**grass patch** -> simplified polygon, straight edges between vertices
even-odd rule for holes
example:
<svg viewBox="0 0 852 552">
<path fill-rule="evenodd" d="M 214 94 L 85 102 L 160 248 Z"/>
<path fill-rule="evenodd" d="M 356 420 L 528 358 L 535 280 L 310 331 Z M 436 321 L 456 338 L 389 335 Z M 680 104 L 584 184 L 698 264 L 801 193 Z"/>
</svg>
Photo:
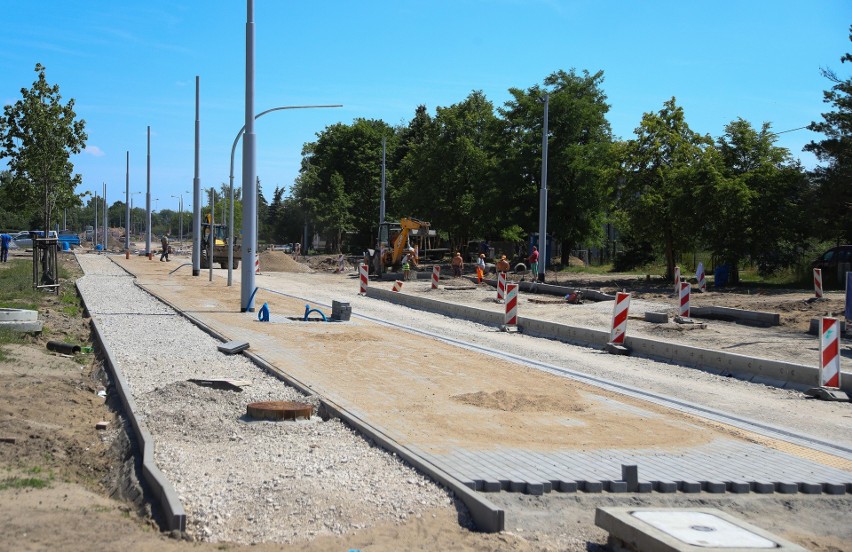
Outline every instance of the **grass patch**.
<svg viewBox="0 0 852 552">
<path fill-rule="evenodd" d="M 0 480 L 0 491 L 11 489 L 16 489 L 31 488 L 38 489 L 45 488 L 50 484 L 49 480 L 33 477 L 13 477 Z"/>
<path fill-rule="evenodd" d="M 60 295 L 61 312 L 70 317 L 75 318 L 80 316 L 82 310 L 79 297 L 74 292 L 67 290 L 63 290 Z"/>
<path fill-rule="evenodd" d="M 0 272 L 0 305 L 12 308 L 26 308 L 35 309 L 37 305 L 41 303 L 43 292 L 33 288 L 32 279 L 32 263 L 23 261 L 9 262 L 8 268 Z"/>
</svg>

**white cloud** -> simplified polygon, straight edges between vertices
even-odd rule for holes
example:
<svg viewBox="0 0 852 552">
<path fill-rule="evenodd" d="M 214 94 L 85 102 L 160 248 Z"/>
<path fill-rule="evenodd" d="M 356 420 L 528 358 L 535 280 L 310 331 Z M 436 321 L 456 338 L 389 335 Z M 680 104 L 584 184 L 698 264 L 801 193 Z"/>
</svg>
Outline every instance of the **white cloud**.
<svg viewBox="0 0 852 552">
<path fill-rule="evenodd" d="M 86 146 L 84 153 L 90 154 L 91 155 L 95 157 L 101 157 L 105 155 L 105 152 L 98 147 L 96 146 Z"/>
</svg>

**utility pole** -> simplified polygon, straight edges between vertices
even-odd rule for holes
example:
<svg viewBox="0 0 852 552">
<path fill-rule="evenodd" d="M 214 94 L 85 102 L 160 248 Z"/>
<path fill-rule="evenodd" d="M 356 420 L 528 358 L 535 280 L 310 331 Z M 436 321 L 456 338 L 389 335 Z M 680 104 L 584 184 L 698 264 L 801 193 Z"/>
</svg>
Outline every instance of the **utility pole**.
<svg viewBox="0 0 852 552">
<path fill-rule="evenodd" d="M 256 147 L 254 93 L 255 77 L 255 54 L 254 0 L 247 0 L 246 35 L 246 72 L 245 109 L 245 132 L 243 138 L 242 175 L 243 195 L 243 259 L 241 277 L 241 312 L 254 312 L 255 269 L 253 261 L 257 246 L 257 229 L 255 224 L 257 216 L 256 163 Z"/>
<path fill-rule="evenodd" d="M 538 279 L 541 283 L 545 281 L 546 264 L 547 254 L 547 204 L 548 200 L 547 183 L 548 138 L 549 97 L 549 93 L 544 95 L 544 116 L 542 146 L 542 166 L 540 200 L 539 229 L 538 249 L 539 248 Z"/>
</svg>

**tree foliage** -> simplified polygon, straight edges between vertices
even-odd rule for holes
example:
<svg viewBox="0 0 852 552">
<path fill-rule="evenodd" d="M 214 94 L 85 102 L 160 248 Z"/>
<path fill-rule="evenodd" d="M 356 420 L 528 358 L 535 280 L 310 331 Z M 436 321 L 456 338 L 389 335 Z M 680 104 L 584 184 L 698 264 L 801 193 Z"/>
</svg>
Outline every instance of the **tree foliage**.
<svg viewBox="0 0 852 552">
<path fill-rule="evenodd" d="M 525 91 L 510 89 L 513 98 L 499 111 L 505 120 L 502 135 L 503 151 L 507 153 L 505 167 L 512 185 L 519 188 L 512 200 L 525 206 L 519 214 L 528 226 L 538 217 L 538 191 L 541 186 L 543 111 L 542 98 L 549 93 L 548 140 L 548 197 L 549 233 L 567 244 L 596 244 L 600 241 L 615 167 L 610 126 L 606 118 L 609 107 L 602 89 L 603 72 L 578 74 L 573 68 L 570 72 L 556 71 L 544 79 L 544 87 L 534 86 Z M 570 247 L 563 247 L 563 264 L 567 264 Z"/>
<path fill-rule="evenodd" d="M 13 105 L 6 105 L 0 124 L 0 158 L 7 158 L 12 179 L 5 191 L 22 207 L 37 206 L 46 230 L 54 223 L 54 209 L 80 205 L 80 199 L 73 191 L 81 182 L 80 175 L 74 174 L 69 155 L 80 153 L 84 147 L 87 136 L 84 130 L 86 121 L 77 120 L 74 110 L 74 98 L 63 104 L 58 85 L 50 85 L 46 79 L 44 66 L 36 63 L 35 70 L 39 76 L 30 89 L 21 89 L 22 98 Z"/>
<path fill-rule="evenodd" d="M 694 199 L 695 185 L 714 175 L 712 154 L 707 148 L 713 143 L 709 136 L 701 135 L 691 130 L 686 122 L 683 109 L 676 104 L 675 98 L 671 98 L 658 113 L 644 113 L 639 127 L 635 130 L 636 138 L 625 143 L 622 152 L 623 186 L 619 193 L 619 201 L 629 223 L 634 237 L 639 242 L 649 242 L 661 248 L 666 260 L 667 276 L 673 278 L 676 254 L 696 241 L 697 211 Z"/>
<path fill-rule="evenodd" d="M 848 243 L 852 240 L 852 188 L 849 184 L 852 179 L 852 78 L 841 79 L 831 70 L 823 69 L 823 75 L 836 84 L 824 92 L 823 102 L 832 105 L 833 110 L 822 114 L 823 121 L 810 123 L 808 129 L 826 135 L 823 140 L 810 142 L 804 149 L 815 154 L 819 160 L 826 164 L 813 171 L 812 176 L 818 188 L 816 196 L 817 206 L 817 221 L 816 230 L 822 237 Z M 852 62 L 852 54 L 846 53 L 841 59 L 841 63 Z M 852 25 L 848 39 L 852 40 Z"/>
</svg>

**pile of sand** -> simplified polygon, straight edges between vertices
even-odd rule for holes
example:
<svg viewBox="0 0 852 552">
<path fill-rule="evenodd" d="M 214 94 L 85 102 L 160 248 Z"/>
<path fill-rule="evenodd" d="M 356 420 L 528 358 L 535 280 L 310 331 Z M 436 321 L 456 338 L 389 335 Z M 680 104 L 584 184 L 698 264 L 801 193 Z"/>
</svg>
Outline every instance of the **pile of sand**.
<svg viewBox="0 0 852 552">
<path fill-rule="evenodd" d="M 260 252 L 260 269 L 261 273 L 265 271 L 270 272 L 290 272 L 299 273 L 297 272 L 307 273 L 312 271 L 309 267 L 296 261 L 288 254 L 281 251 L 271 251 Z"/>
</svg>

